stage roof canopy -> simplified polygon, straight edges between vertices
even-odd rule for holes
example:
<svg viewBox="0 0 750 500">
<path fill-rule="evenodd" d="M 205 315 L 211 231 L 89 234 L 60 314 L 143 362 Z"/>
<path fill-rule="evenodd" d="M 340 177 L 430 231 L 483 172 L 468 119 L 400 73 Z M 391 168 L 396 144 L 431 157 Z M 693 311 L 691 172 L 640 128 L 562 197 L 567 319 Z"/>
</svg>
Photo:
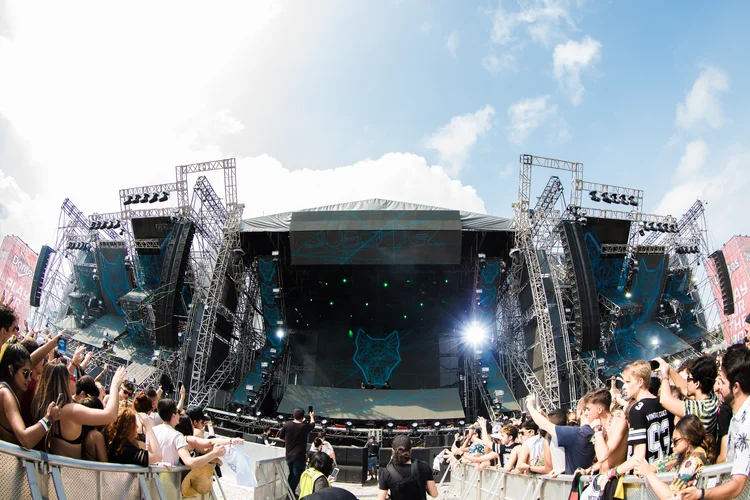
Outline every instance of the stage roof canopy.
<svg viewBox="0 0 750 500">
<path fill-rule="evenodd" d="M 335 211 L 447 211 L 452 209 L 381 199 L 365 200 L 318 207 L 300 210 L 297 212 Z M 487 231 L 514 231 L 512 219 L 477 213 L 461 211 L 460 216 L 462 230 Z M 241 232 L 289 232 L 293 212 L 287 212 L 279 214 L 275 214 L 242 220 Z"/>
</svg>

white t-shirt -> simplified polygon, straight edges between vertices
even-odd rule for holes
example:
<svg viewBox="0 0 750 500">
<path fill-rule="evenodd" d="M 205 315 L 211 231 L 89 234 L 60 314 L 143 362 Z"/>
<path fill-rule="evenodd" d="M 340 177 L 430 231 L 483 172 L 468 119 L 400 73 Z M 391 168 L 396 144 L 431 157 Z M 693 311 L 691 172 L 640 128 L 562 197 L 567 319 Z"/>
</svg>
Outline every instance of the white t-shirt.
<svg viewBox="0 0 750 500">
<path fill-rule="evenodd" d="M 743 475 L 750 476 L 750 446 L 748 443 L 748 436 L 750 436 L 750 397 L 742 405 L 737 413 L 732 417 L 729 428 L 729 435 L 727 445 L 727 463 L 733 463 L 731 475 Z"/>
<path fill-rule="evenodd" d="M 184 435 L 170 426 L 165 424 L 161 424 L 153 428 L 154 433 L 160 446 L 162 453 L 162 460 L 175 466 L 180 465 L 180 458 L 177 449 L 189 446 Z"/>
<path fill-rule="evenodd" d="M 155 426 L 163 424 L 163 422 L 161 418 L 156 411 L 154 411 L 148 416 L 155 422 Z"/>
<path fill-rule="evenodd" d="M 560 470 L 564 471 L 566 467 L 565 452 L 565 448 L 558 446 L 557 437 L 552 435 L 550 443 L 550 450 L 552 458 L 552 466 L 554 470 Z"/>
</svg>

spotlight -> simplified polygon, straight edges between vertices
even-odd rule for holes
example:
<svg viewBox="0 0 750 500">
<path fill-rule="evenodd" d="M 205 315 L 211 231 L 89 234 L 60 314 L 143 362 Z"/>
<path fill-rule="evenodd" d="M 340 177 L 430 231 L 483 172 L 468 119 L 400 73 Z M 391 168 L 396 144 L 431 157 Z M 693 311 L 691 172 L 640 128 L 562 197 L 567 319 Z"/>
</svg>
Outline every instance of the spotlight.
<svg viewBox="0 0 750 500">
<path fill-rule="evenodd" d="M 280 339 L 284 337 L 285 333 L 283 329 L 278 329 L 276 333 L 276 336 Z"/>
<path fill-rule="evenodd" d="M 610 199 L 612 203 L 616 204 L 620 204 L 620 200 L 618 195 L 614 193 L 612 194 L 610 194 Z"/>
<path fill-rule="evenodd" d="M 626 292 L 625 295 L 626 298 L 630 299 L 632 297 L 632 293 L 630 292 Z"/>
<path fill-rule="evenodd" d="M 652 341 L 652 345 L 657 346 L 659 345 L 659 341 L 658 338 L 653 338 Z"/>
<path fill-rule="evenodd" d="M 414 422 L 411 424 L 414 429 L 416 429 L 418 427 L 418 423 L 416 422 Z"/>
<path fill-rule="evenodd" d="M 433 423 L 434 427 L 439 427 L 441 425 L 439 421 L 437 421 Z"/>
<path fill-rule="evenodd" d="M 135 204 L 139 203 L 141 199 L 141 195 L 139 194 L 134 194 L 132 198 L 132 203 Z"/>
<path fill-rule="evenodd" d="M 590 191 L 589 195 L 590 195 L 591 200 L 595 202 L 600 202 L 602 201 L 601 197 L 600 197 L 597 195 L 598 191 L 594 190 L 595 191 Z"/>
<path fill-rule="evenodd" d="M 284 416 L 280 414 L 277 416 L 278 420 L 283 420 L 284 418 Z"/>
<path fill-rule="evenodd" d="M 346 424 L 347 427 L 352 427 L 353 423 L 351 421 L 347 421 Z"/>
<path fill-rule="evenodd" d="M 638 206 L 639 203 L 638 202 L 635 198 L 635 196 L 632 196 L 632 195 L 628 197 L 628 203 L 633 206 Z"/>
<path fill-rule="evenodd" d="M 465 421 L 463 420 L 459 420 L 458 424 L 461 426 L 465 425 Z"/>
<path fill-rule="evenodd" d="M 261 411 L 256 411 L 255 415 L 257 416 L 255 417 L 259 417 L 263 414 L 262 413 Z"/>
<path fill-rule="evenodd" d="M 168 200 L 169 198 L 169 193 L 165 191 L 163 192 L 161 192 L 161 194 L 159 198 L 158 199 L 159 202 L 163 202 Z"/>
<path fill-rule="evenodd" d="M 320 422 L 322 423 L 320 424 L 325 426 L 327 423 L 328 422 L 327 419 L 324 419 Z"/>
<path fill-rule="evenodd" d="M 611 205 L 612 201 L 608 193 L 604 192 L 606 193 L 602 193 L 602 201 Z"/>
<path fill-rule="evenodd" d="M 657 223 L 656 226 L 656 231 L 661 232 L 665 232 L 663 223 Z"/>
<path fill-rule="evenodd" d="M 484 330 L 481 326 L 476 323 L 472 323 L 466 330 L 464 334 L 465 339 L 475 345 L 482 341 L 484 337 Z"/>
<path fill-rule="evenodd" d="M 149 201 L 149 194 L 147 193 L 143 193 L 141 196 L 140 204 L 148 203 Z"/>
<path fill-rule="evenodd" d="M 121 227 L 121 223 L 118 219 L 117 222 L 116 220 L 113 226 L 113 229 L 117 229 Z"/>
<path fill-rule="evenodd" d="M 626 194 L 621 194 L 620 197 L 620 203 L 624 205 L 628 205 L 630 203 Z"/>
<path fill-rule="evenodd" d="M 133 203 L 133 196 L 131 195 L 127 195 L 125 199 L 123 201 L 123 205 L 129 205 Z"/>
<path fill-rule="evenodd" d="M 394 426 L 393 422 L 388 422 L 387 425 L 387 427 L 391 428 L 395 427 Z"/>
<path fill-rule="evenodd" d="M 645 236 L 645 232 L 643 228 L 641 230 L 640 228 L 639 234 L 642 238 L 643 237 Z"/>
<path fill-rule="evenodd" d="M 514 248 L 510 250 L 509 255 L 514 261 L 521 258 L 520 249 L 518 248 Z"/>
</svg>

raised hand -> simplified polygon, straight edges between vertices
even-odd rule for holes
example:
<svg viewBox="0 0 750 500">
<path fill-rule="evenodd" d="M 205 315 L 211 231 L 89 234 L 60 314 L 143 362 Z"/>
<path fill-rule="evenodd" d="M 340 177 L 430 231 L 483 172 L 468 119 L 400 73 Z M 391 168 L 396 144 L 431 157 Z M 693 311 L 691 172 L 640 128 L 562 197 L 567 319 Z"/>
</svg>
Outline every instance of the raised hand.
<svg viewBox="0 0 750 500">
<path fill-rule="evenodd" d="M 126 376 L 126 371 L 124 366 L 120 366 L 115 373 L 112 379 L 111 385 L 114 389 L 116 387 L 119 391 L 119 387 L 124 380 Z"/>
</svg>

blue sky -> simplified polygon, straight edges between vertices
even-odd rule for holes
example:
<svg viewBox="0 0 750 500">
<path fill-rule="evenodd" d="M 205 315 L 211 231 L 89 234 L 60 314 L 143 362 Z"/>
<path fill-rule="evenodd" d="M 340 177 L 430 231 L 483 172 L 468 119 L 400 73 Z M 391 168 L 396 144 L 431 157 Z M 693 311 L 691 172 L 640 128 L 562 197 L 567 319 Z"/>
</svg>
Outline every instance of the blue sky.
<svg viewBox="0 0 750 500">
<path fill-rule="evenodd" d="M 238 158 L 239 195 L 247 216 L 377 196 L 510 216 L 517 189 L 518 155 L 524 153 L 581 161 L 585 180 L 645 189 L 645 211 L 679 216 L 698 196 L 708 201 L 707 213 L 715 244 L 721 244 L 733 234 L 750 232 L 742 209 L 750 171 L 750 103 L 745 94 L 750 78 L 747 62 L 749 4 L 741 2 L 629 2 L 559 1 L 448 2 L 362 1 L 217 3 L 208 10 L 186 2 L 152 8 L 136 3 L 126 12 L 93 3 L 37 8 L 21 2 L 0 2 L 0 233 L 18 233 L 36 248 L 54 233 L 58 207 L 69 196 L 87 213 L 117 210 L 117 189 L 171 180 L 175 164 L 232 156 Z M 539 171 L 534 176 L 537 195 L 551 173 Z"/>
</svg>

